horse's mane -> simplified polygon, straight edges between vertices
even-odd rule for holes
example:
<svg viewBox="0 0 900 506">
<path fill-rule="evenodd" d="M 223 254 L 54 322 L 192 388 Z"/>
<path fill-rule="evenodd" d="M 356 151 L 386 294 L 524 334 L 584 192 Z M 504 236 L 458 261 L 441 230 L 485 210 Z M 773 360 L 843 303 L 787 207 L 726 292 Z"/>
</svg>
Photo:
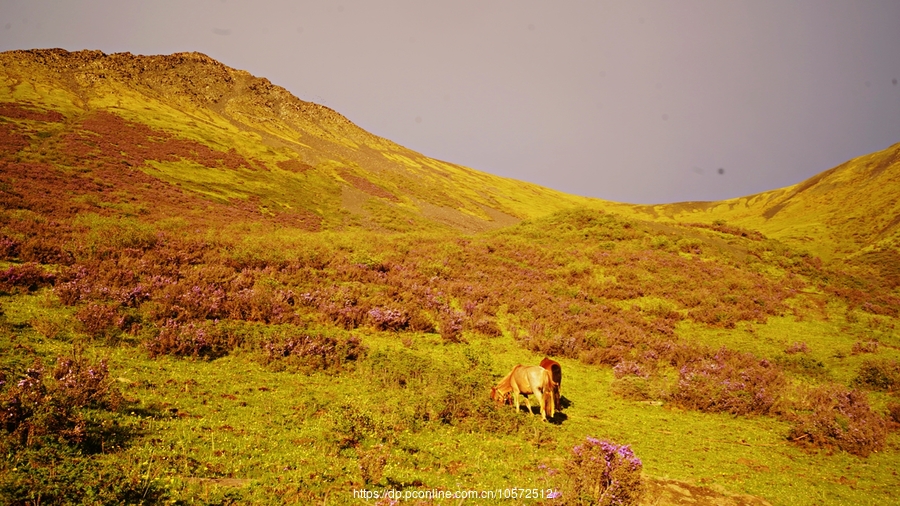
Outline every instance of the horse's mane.
<svg viewBox="0 0 900 506">
<path fill-rule="evenodd" d="M 521 364 L 514 366 L 509 374 L 504 377 L 495 387 L 497 390 L 505 393 L 511 391 L 512 389 L 511 381 L 512 377 L 518 368 L 521 367 Z"/>
</svg>

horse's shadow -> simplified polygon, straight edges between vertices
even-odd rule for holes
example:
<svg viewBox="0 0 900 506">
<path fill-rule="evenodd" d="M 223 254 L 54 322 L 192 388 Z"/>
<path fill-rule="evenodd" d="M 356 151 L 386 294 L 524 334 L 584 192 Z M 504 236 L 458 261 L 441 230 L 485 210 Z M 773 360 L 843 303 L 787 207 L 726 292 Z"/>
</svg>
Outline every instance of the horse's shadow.
<svg viewBox="0 0 900 506">
<path fill-rule="evenodd" d="M 555 411 L 554 417 L 548 417 L 547 421 L 552 424 L 559 425 L 568 420 L 568 416 L 561 411 Z M 560 405 L 562 409 L 568 408 L 574 405 L 573 402 L 565 397 L 560 397 Z M 531 406 L 530 414 L 540 416 L 540 406 Z M 519 409 L 527 412 L 529 411 L 528 406 L 522 404 Z"/>
</svg>

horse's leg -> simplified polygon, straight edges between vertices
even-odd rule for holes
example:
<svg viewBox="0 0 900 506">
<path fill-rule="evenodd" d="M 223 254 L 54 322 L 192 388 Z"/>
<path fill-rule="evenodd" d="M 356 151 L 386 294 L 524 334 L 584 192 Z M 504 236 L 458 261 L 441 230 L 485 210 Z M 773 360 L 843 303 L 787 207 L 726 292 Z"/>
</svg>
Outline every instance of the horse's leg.
<svg viewBox="0 0 900 506">
<path fill-rule="evenodd" d="M 527 395 L 523 395 L 529 414 L 533 413 L 532 412 L 529 398 Z"/>
<path fill-rule="evenodd" d="M 556 398 L 556 385 L 551 381 L 546 389 L 542 389 L 542 395 L 546 406 L 546 411 L 549 412 L 549 417 L 553 418 L 555 414 Z"/>
<path fill-rule="evenodd" d="M 556 393 L 552 388 L 551 391 L 546 395 L 547 401 L 549 408 L 550 414 L 550 418 L 554 418 L 556 409 L 556 401 L 557 399 L 555 393 Z"/>
<path fill-rule="evenodd" d="M 538 402 L 540 409 L 540 413 L 543 421 L 546 421 L 547 419 L 545 407 L 545 399 L 540 389 L 533 389 L 533 392 Z"/>
</svg>

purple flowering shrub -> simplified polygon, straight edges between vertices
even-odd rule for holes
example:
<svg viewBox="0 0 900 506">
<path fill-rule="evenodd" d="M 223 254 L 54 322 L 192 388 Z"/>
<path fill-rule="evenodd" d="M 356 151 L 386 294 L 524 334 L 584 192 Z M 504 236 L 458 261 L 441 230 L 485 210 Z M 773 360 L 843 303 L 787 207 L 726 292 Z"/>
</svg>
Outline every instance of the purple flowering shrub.
<svg viewBox="0 0 900 506">
<path fill-rule="evenodd" d="M 54 283 L 56 278 L 54 274 L 44 271 L 39 265 L 32 263 L 28 263 L 20 265 L 14 265 L 4 270 L 0 270 L 0 292 L 14 293 L 20 291 L 31 292 L 45 286 L 49 286 Z"/>
<path fill-rule="evenodd" d="M 264 364 L 278 368 L 292 367 L 305 371 L 321 370 L 326 371 L 341 371 L 365 355 L 366 349 L 359 338 L 355 336 L 339 338 L 320 334 L 310 335 L 279 336 L 267 339 L 261 344 L 265 355 Z"/>
<path fill-rule="evenodd" d="M 94 290 L 93 281 L 90 277 L 90 271 L 84 266 L 78 266 L 70 269 L 61 276 L 54 288 L 54 292 L 63 304 L 68 305 L 74 305 L 81 300 L 89 298 Z"/>
<path fill-rule="evenodd" d="M 132 323 L 130 318 L 118 312 L 116 307 L 110 304 L 97 303 L 91 302 L 78 309 L 75 316 L 81 325 L 81 330 L 95 338 L 106 339 L 112 338 L 119 332 L 128 328 Z"/>
<path fill-rule="evenodd" d="M 788 416 L 793 422 L 788 438 L 798 444 L 820 448 L 837 448 L 864 457 L 884 447 L 887 431 L 887 423 L 881 416 L 872 411 L 865 392 L 847 388 L 841 385 L 827 385 L 811 390 L 797 408 L 798 412 Z"/>
<path fill-rule="evenodd" d="M 679 378 L 672 394 L 672 399 L 685 408 L 708 412 L 727 412 L 733 414 L 766 414 L 770 412 L 779 398 L 786 383 L 783 373 L 776 365 L 764 359 L 759 359 L 751 354 L 734 351 L 723 347 L 715 355 L 688 362 L 679 369 Z"/>
<path fill-rule="evenodd" d="M 349 330 L 355 329 L 364 323 L 369 315 L 369 306 L 353 298 L 348 298 L 343 300 L 331 300 L 323 301 L 318 307 L 319 312 L 325 316 L 325 319 L 343 328 Z"/>
<path fill-rule="evenodd" d="M 571 456 L 565 465 L 566 485 L 563 489 L 561 499 L 567 504 L 584 504 L 606 506 L 624 506 L 638 504 L 643 492 L 643 485 L 641 477 L 642 463 L 628 445 L 620 445 L 588 436 L 585 442 L 574 447 Z"/>
<path fill-rule="evenodd" d="M 99 409 L 116 410 L 122 402 L 122 398 L 109 374 L 108 361 L 103 359 L 96 363 L 91 363 L 84 359 L 72 357 L 58 357 L 52 375 L 56 383 L 56 390 L 75 405 L 81 407 L 88 407 Z"/>
<path fill-rule="evenodd" d="M 0 259 L 11 260 L 18 257 L 21 243 L 15 239 L 4 235 L 0 235 Z"/>
<path fill-rule="evenodd" d="M 463 325 L 465 321 L 465 313 L 450 309 L 441 312 L 438 317 L 439 323 L 439 330 L 441 337 L 445 342 L 452 343 L 459 343 L 464 341 L 463 334 Z"/>
<path fill-rule="evenodd" d="M 0 394 L 0 436 L 10 448 L 30 447 L 48 439 L 77 444 L 84 443 L 91 436 L 90 423 L 80 412 L 81 408 L 117 410 L 123 400 L 109 374 L 106 360 L 94 364 L 82 358 L 59 357 L 51 374 L 46 374 L 44 364 L 37 362 L 23 373 L 18 381 L 11 382 Z"/>
<path fill-rule="evenodd" d="M 144 341 L 144 346 L 152 357 L 164 355 L 213 359 L 223 356 L 233 349 L 237 348 L 243 341 L 242 335 L 219 321 L 207 321 L 184 323 L 180 323 L 174 320 L 168 320 L 154 337 Z"/>
<path fill-rule="evenodd" d="M 640 365 L 634 361 L 624 360 L 615 365 L 613 368 L 615 378 L 619 379 L 627 376 L 648 377 L 648 375 Z"/>
<path fill-rule="evenodd" d="M 368 311 L 368 319 L 377 330 L 386 331 L 397 331 L 406 329 L 409 324 L 409 318 L 405 312 L 399 310 L 376 307 Z"/>
</svg>

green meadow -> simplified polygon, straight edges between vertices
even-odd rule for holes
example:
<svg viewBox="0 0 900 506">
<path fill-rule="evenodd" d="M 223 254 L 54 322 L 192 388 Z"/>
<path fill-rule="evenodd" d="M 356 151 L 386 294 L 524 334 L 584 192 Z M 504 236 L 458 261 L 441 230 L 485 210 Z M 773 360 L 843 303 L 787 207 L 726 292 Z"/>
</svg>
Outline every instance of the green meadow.
<svg viewBox="0 0 900 506">
<path fill-rule="evenodd" d="M 194 53 L 155 57 L 50 51 L 0 53 L 0 504 L 395 504 L 372 494 L 396 493 L 400 504 L 584 504 L 577 487 L 588 471 L 575 464 L 586 440 L 626 445 L 640 461 L 640 504 L 810 505 L 898 503 L 900 448 L 900 298 L 894 201 L 888 196 L 899 167 L 896 147 L 850 162 L 794 187 L 725 202 L 635 206 L 572 196 L 431 159 L 369 134 L 330 109 L 300 101 L 277 86 Z M 549 419 L 491 401 L 490 389 L 517 364 L 535 365 L 549 355 L 562 365 L 562 409 Z M 494 493 L 494 498 L 432 499 L 428 493 Z M 882 186 L 868 202 L 848 197 L 873 185 Z"/>
</svg>

